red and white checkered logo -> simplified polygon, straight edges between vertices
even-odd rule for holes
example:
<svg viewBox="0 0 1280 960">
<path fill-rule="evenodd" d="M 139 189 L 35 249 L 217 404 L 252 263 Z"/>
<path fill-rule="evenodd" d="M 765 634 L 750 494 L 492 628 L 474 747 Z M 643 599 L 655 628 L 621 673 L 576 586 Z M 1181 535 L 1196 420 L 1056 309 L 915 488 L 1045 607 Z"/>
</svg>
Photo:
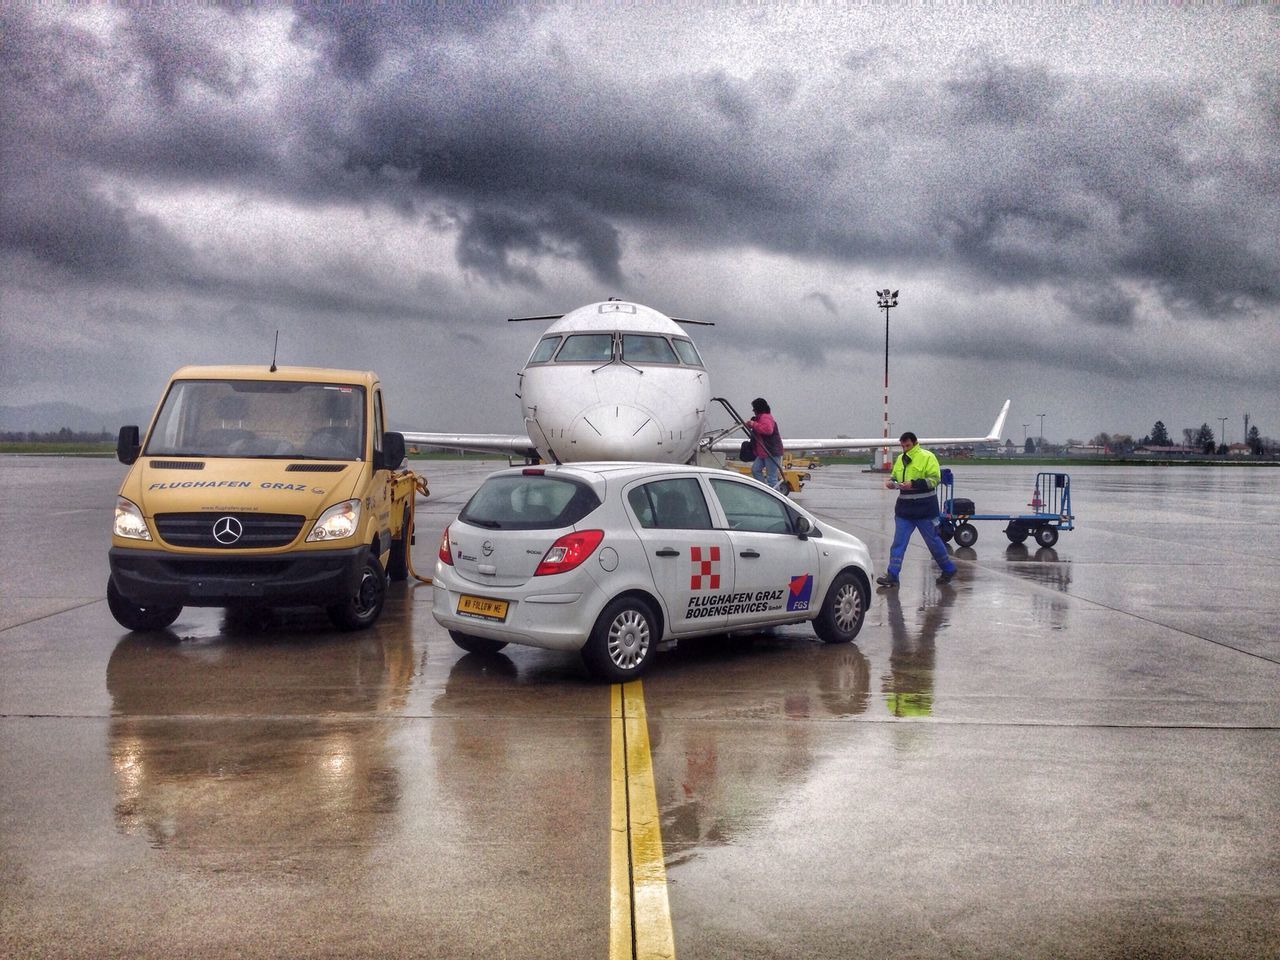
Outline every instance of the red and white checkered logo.
<svg viewBox="0 0 1280 960">
<path fill-rule="evenodd" d="M 710 589 L 714 590 L 719 589 L 720 581 L 719 565 L 720 559 L 720 546 L 705 547 L 693 546 L 691 550 L 691 575 L 690 590 Z"/>
</svg>

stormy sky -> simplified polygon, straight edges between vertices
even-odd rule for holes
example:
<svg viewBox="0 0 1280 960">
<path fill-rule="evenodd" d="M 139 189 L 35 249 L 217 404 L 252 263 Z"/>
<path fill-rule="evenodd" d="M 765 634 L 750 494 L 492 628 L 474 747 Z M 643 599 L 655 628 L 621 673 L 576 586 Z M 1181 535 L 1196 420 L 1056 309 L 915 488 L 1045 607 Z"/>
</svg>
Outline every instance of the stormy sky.
<svg viewBox="0 0 1280 960">
<path fill-rule="evenodd" d="M 1265 436 L 1280 437 L 1280 11 L 1275 4 L 653 4 L 109 5 L 0 1 L 0 406 L 65 400 L 107 413 L 153 403 L 171 370 L 184 363 L 269 362 L 277 329 L 281 362 L 377 369 L 386 383 L 392 424 L 404 429 L 518 432 L 515 375 L 542 326 L 506 324 L 505 317 L 555 313 L 613 295 L 716 325 L 692 330 L 713 374 L 713 391 L 743 405 L 767 396 L 787 435 L 879 434 L 885 333 L 874 291 L 887 285 L 902 292 L 890 319 L 891 413 L 895 432 L 984 433 L 1006 396 L 1014 399 L 1005 437 L 1036 436 L 1088 439 L 1101 430 L 1143 435 L 1160 419 L 1174 436 L 1205 421 L 1239 441 L 1245 411 Z"/>
</svg>

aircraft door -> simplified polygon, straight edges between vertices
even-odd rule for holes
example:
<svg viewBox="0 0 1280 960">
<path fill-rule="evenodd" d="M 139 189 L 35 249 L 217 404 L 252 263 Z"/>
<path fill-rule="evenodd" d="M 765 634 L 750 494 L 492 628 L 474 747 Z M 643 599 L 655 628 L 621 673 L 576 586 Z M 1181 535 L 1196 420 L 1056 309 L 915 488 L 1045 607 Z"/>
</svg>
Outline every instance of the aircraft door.
<svg viewBox="0 0 1280 960">
<path fill-rule="evenodd" d="M 735 563 L 734 600 L 729 613 L 728 627 L 787 621 L 807 613 L 822 598 L 813 596 L 819 562 L 817 546 L 811 538 L 801 539 L 795 532 L 799 514 L 782 499 L 752 484 L 714 477 L 710 482 L 718 503 L 725 516 Z"/>
<path fill-rule="evenodd" d="M 627 501 L 657 589 L 665 606 L 669 629 L 675 635 L 725 627 L 734 578 L 734 560 L 727 533 L 714 529 L 702 488 L 695 476 L 637 483 L 627 491 Z"/>
</svg>

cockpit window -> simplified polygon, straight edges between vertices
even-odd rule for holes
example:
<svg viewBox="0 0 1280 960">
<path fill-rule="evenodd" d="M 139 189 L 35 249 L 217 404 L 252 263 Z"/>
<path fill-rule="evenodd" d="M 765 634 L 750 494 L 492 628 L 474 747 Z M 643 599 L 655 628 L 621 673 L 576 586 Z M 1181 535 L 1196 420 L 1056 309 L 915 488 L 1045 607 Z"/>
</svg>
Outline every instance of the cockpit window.
<svg viewBox="0 0 1280 960">
<path fill-rule="evenodd" d="M 680 358 L 681 362 L 687 365 L 701 367 L 704 365 L 693 343 L 688 340 L 673 338 L 672 342 Z"/>
<path fill-rule="evenodd" d="M 563 346 L 556 357 L 557 362 L 572 361 L 606 362 L 612 359 L 613 335 L 608 333 L 601 334 L 580 334 L 567 337 Z"/>
<path fill-rule="evenodd" d="M 561 336 L 550 336 L 542 339 L 536 347 L 529 361 L 531 363 L 541 363 L 548 362 L 554 354 L 556 348 L 559 344 L 561 340 Z"/>
<path fill-rule="evenodd" d="M 679 362 L 670 344 L 664 337 L 648 335 L 623 334 L 623 360 L 633 363 L 650 363 L 675 364 Z"/>
</svg>

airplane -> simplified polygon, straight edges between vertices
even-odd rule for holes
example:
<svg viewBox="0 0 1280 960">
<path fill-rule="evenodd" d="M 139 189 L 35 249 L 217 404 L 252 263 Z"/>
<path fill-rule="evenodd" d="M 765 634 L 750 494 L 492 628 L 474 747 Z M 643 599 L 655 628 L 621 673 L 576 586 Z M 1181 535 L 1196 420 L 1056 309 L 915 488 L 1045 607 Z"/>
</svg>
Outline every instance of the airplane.
<svg viewBox="0 0 1280 960">
<path fill-rule="evenodd" d="M 677 320 L 642 304 L 613 299 L 586 305 L 560 316 L 524 318 L 555 321 L 541 335 L 518 377 L 518 394 L 526 428 L 525 435 L 404 432 L 405 442 L 422 446 L 514 454 L 532 462 L 633 461 L 674 463 L 714 462 L 714 454 L 738 451 L 742 437 L 726 439 L 738 426 L 708 432 L 707 417 L 713 401 L 726 402 L 711 395 L 710 378 L 697 348 L 680 324 L 712 325 L 705 321 Z M 784 448 L 796 450 L 871 449 L 889 446 L 885 438 L 784 438 Z M 981 437 L 920 438 L 922 445 L 950 445 L 999 441 L 1010 404 L 1007 399 L 989 434 Z"/>
</svg>

